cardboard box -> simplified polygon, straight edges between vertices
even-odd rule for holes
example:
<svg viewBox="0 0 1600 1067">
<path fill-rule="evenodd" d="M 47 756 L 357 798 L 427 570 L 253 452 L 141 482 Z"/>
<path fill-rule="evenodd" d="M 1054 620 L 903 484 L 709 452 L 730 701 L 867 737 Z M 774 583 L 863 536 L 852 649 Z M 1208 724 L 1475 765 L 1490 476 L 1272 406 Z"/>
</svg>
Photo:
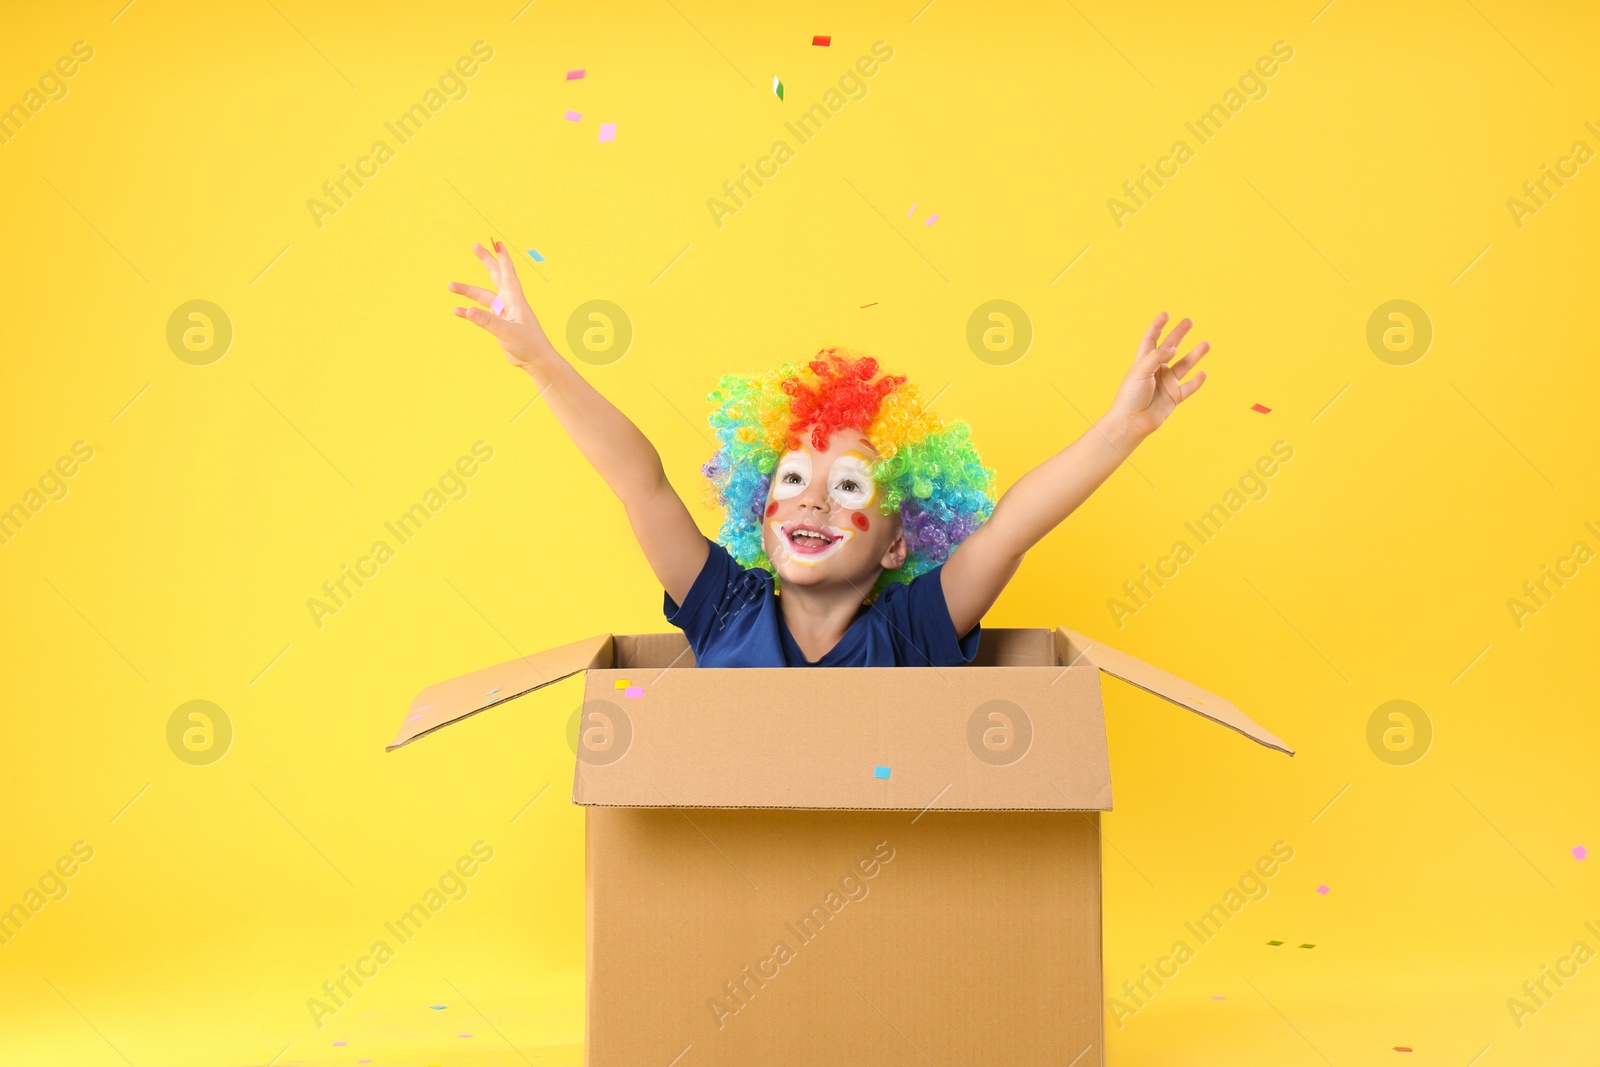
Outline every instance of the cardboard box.
<svg viewBox="0 0 1600 1067">
<path fill-rule="evenodd" d="M 586 808 L 587 978 L 586 1067 L 739 1067 L 871 1063 L 875 1067 L 1090 1066 L 1103 1064 L 1100 812 L 1112 810 L 1112 791 L 1099 675 L 1111 674 L 1285 754 L 1293 751 L 1220 697 L 1068 629 L 985 629 L 974 663 L 958 668 L 696 668 L 682 634 L 600 635 L 434 685 L 417 696 L 391 750 L 460 719 L 582 671 L 587 672 L 572 801 Z"/>
</svg>

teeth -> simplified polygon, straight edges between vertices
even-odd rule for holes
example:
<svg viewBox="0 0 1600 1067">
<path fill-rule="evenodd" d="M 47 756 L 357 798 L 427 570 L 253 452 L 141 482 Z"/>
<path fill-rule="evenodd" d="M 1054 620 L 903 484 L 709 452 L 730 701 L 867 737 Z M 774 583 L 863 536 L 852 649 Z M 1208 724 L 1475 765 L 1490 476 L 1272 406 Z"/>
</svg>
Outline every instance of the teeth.
<svg viewBox="0 0 1600 1067">
<path fill-rule="evenodd" d="M 822 535 L 806 530 L 798 530 L 791 533 L 792 539 L 798 540 L 803 538 L 817 541 L 825 543 L 829 543 L 829 539 Z"/>
</svg>

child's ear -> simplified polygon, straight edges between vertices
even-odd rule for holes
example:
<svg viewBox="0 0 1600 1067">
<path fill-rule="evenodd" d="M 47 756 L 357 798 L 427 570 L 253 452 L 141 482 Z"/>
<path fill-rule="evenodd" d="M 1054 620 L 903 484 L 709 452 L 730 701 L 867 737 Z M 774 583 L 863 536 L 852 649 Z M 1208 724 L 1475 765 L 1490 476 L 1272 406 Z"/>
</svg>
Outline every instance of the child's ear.
<svg viewBox="0 0 1600 1067">
<path fill-rule="evenodd" d="M 899 569 L 903 564 L 908 554 L 908 546 L 903 531 L 896 535 L 895 539 L 886 551 L 880 565 L 889 570 Z"/>
</svg>

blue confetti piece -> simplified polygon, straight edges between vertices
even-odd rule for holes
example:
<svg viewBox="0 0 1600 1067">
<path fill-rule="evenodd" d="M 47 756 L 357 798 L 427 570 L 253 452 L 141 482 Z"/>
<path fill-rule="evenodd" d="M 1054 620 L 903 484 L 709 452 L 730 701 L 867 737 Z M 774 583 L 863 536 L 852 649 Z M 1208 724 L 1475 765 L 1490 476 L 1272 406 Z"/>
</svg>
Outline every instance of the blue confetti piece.
<svg viewBox="0 0 1600 1067">
<path fill-rule="evenodd" d="M 528 249 L 527 254 L 536 262 L 544 262 L 545 258 L 535 249 Z"/>
<path fill-rule="evenodd" d="M 890 778 L 891 768 L 886 766 L 874 766 L 874 778 L 879 779 L 886 779 Z"/>
<path fill-rule="evenodd" d="M 442 1005 L 434 1005 L 429 1007 L 433 1010 L 445 1010 L 446 1006 Z"/>
</svg>

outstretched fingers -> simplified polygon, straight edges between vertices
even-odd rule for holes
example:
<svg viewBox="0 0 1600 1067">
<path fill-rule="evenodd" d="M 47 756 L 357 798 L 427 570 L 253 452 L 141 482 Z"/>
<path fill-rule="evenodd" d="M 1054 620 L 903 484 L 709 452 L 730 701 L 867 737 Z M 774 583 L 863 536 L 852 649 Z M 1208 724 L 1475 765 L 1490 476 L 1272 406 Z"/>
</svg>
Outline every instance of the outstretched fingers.
<svg viewBox="0 0 1600 1067">
<path fill-rule="evenodd" d="M 520 280 L 515 270 L 514 261 L 508 248 L 501 242 L 497 241 L 495 244 L 501 271 L 502 286 L 521 293 Z"/>
<path fill-rule="evenodd" d="M 451 292 L 466 296 L 487 307 L 491 306 L 497 297 L 496 293 L 477 286 L 456 282 L 451 282 L 448 287 Z"/>
<path fill-rule="evenodd" d="M 1209 350 L 1209 341 L 1202 341 L 1171 367 L 1172 371 L 1177 378 L 1181 379 L 1193 369 Z"/>
<path fill-rule="evenodd" d="M 1136 353 L 1136 363 L 1147 355 L 1155 348 L 1161 329 L 1169 317 L 1167 312 L 1161 312 L 1154 319 L 1143 337 Z"/>
<path fill-rule="evenodd" d="M 504 284 L 502 277 L 502 265 L 495 255 L 482 245 L 475 242 L 472 249 L 474 253 L 483 263 L 496 287 L 503 288 Z"/>
<path fill-rule="evenodd" d="M 1178 345 L 1193 325 L 1192 320 L 1186 317 L 1178 323 L 1160 344 L 1156 348 L 1162 355 L 1162 362 L 1164 363 L 1171 359 L 1176 353 Z"/>
<path fill-rule="evenodd" d="M 509 335 L 509 323 L 503 318 L 481 308 L 465 308 L 457 306 L 452 309 L 453 313 L 478 325 L 502 341 L 507 339 Z"/>
<path fill-rule="evenodd" d="M 1187 382 L 1180 383 L 1178 401 L 1180 403 L 1187 399 L 1200 389 L 1206 379 L 1206 373 L 1202 370 L 1194 378 Z"/>
</svg>

